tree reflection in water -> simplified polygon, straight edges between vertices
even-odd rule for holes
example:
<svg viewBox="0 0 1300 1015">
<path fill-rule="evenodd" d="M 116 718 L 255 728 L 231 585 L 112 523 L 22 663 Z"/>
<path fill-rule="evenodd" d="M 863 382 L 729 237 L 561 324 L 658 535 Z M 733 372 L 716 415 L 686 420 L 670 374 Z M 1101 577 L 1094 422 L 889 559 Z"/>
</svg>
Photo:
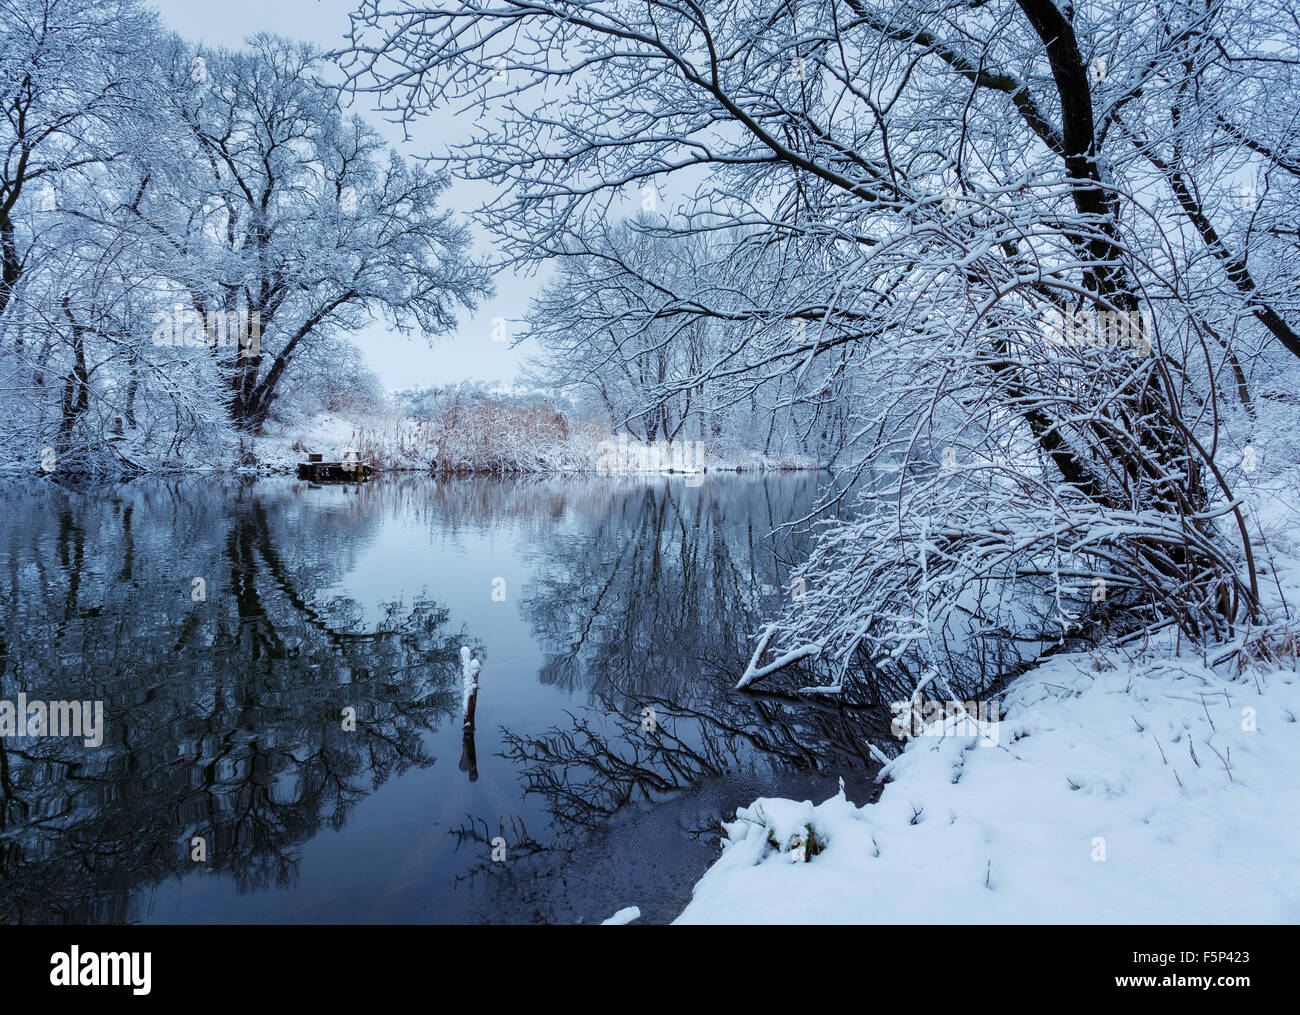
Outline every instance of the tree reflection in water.
<svg viewBox="0 0 1300 1015">
<path fill-rule="evenodd" d="M 628 804 L 651 802 L 726 773 L 783 768 L 841 771 L 873 767 L 867 741 L 889 736 L 889 715 L 860 684 L 834 704 L 797 691 L 814 679 L 809 671 L 792 669 L 758 692 L 735 692 L 734 686 L 753 648 L 752 636 L 763 618 L 779 608 L 792 571 L 809 547 L 807 529 L 781 529 L 787 520 L 805 513 L 814 501 L 819 477 L 805 475 L 792 480 L 715 479 L 698 488 L 670 482 L 630 486 L 608 500 L 584 528 L 584 538 L 549 544 L 544 568 L 529 588 L 523 606 L 548 653 L 541 680 L 589 692 L 591 707 L 541 735 L 505 731 L 506 755 L 519 766 L 528 792 L 541 795 L 558 829 L 566 836 L 597 829 Z"/>
<path fill-rule="evenodd" d="M 7 922 L 130 920 L 139 888 L 192 873 L 191 837 L 206 838 L 207 870 L 231 877 L 242 892 L 293 883 L 299 846 L 323 827 L 342 828 L 353 805 L 396 773 L 429 764 L 422 735 L 455 712 L 460 636 L 447 630 L 447 609 L 426 600 L 387 604 L 377 622 L 364 623 L 359 605 L 345 597 L 317 603 L 307 590 L 327 588 L 349 566 L 366 532 L 367 513 L 356 492 L 309 500 L 289 490 L 268 498 L 250 484 L 212 496 L 190 481 L 79 491 L 51 487 L 8 493 L 11 500 L 26 496 L 21 509 L 6 510 L 0 538 L 8 573 L 0 576 L 0 699 L 103 700 L 105 709 L 105 744 L 93 750 L 65 738 L 0 739 L 0 918 Z M 205 600 L 191 598 L 193 575 L 205 578 Z M 344 731 L 342 709 L 356 708 L 356 730 Z"/>
</svg>

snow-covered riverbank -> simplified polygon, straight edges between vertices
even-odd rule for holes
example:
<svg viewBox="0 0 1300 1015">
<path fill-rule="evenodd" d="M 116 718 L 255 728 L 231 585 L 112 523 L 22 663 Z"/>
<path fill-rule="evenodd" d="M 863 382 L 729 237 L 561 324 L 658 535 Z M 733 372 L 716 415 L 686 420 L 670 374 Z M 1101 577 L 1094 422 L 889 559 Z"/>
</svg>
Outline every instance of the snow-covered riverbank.
<svg viewBox="0 0 1300 1015">
<path fill-rule="evenodd" d="M 639 472 L 820 470 L 820 462 L 809 456 L 770 457 L 756 452 L 727 453 L 722 449 L 699 447 L 641 445 L 592 422 L 574 422 L 560 415 L 516 410 L 460 420 L 429 420 L 402 416 L 354 417 L 326 413 L 289 425 L 283 425 L 244 442 L 251 455 L 244 468 L 261 473 L 290 473 L 310 453 L 321 453 L 328 462 L 353 453 L 383 472 L 628 474 Z M 236 462 L 242 452 L 234 448 L 229 457 Z M 620 451 L 630 460 L 619 463 Z"/>
<path fill-rule="evenodd" d="M 1300 675 L 1289 665 L 1235 680 L 1190 658 L 1133 660 L 1101 654 L 1059 656 L 1015 681 L 1007 692 L 999 745 L 981 744 L 978 736 L 941 735 L 918 737 L 887 767 L 889 781 L 878 802 L 859 808 L 839 796 L 820 804 L 760 799 L 728 824 L 725 853 L 697 885 L 680 923 L 1300 922 L 1300 792 L 1293 775 L 1300 766 Z M 825 849 L 805 863 L 770 845 L 807 836 L 809 824 Z"/>
<path fill-rule="evenodd" d="M 841 795 L 820 803 L 757 799 L 724 826 L 724 852 L 698 883 L 679 923 L 1300 923 L 1300 698 L 1295 619 L 1300 592 L 1294 500 L 1277 488 L 1252 497 L 1263 529 L 1257 544 L 1269 628 L 1203 654 L 1155 637 L 1143 643 L 1085 653 L 1053 656 L 1007 685 L 995 736 L 979 736 L 951 720 L 932 724 L 880 772 L 886 783 L 878 801 L 859 808 Z"/>
</svg>

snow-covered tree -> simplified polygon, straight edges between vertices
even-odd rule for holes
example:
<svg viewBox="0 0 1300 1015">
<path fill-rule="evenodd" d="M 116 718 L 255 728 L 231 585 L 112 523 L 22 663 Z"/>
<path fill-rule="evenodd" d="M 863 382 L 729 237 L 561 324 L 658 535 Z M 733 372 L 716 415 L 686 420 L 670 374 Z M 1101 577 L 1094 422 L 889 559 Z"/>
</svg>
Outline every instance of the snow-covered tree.
<svg viewBox="0 0 1300 1015">
<path fill-rule="evenodd" d="M 490 288 L 487 271 L 467 255 L 468 235 L 438 203 L 449 179 L 407 163 L 358 117 L 347 115 L 338 89 L 321 79 L 318 55 L 307 46 L 258 35 L 240 52 L 202 50 L 162 31 L 156 16 L 132 0 L 4 0 L 0 25 L 0 371 L 8 402 L 4 432 L 11 458 L 53 458 L 64 471 L 131 471 L 176 458 L 212 456 L 230 429 L 259 430 L 278 398 L 298 383 L 313 385 L 304 402 L 338 401 L 320 390 L 322 370 L 341 369 L 374 401 L 374 381 L 346 351 L 345 335 L 380 316 L 394 327 L 433 339 Z"/>
<path fill-rule="evenodd" d="M 840 667 L 864 661 L 925 669 L 939 646 L 980 636 L 1039 636 L 1124 603 L 1128 616 L 1213 638 L 1253 613 L 1257 599 L 1250 535 L 1233 498 L 1231 473 L 1245 429 L 1224 429 L 1248 410 L 1252 369 L 1293 369 L 1298 288 L 1288 222 L 1297 145 L 1294 99 L 1300 34 L 1286 12 L 1236 1 L 1055 3 L 1050 0 L 716 0 L 504 1 L 490 5 L 360 6 L 347 62 L 355 84 L 381 93 L 391 110 L 410 118 L 432 103 L 464 102 L 499 121 L 453 155 L 461 175 L 502 185 L 481 216 L 511 261 L 604 257 L 603 241 L 644 188 L 683 195 L 658 232 L 711 237 L 727 270 L 699 275 L 672 258 L 643 258 L 634 272 L 655 289 L 653 318 L 683 336 L 687 322 L 725 326 L 725 337 L 696 368 L 646 390 L 646 409 L 691 390 L 727 382 L 742 390 L 785 376 L 787 402 L 817 398 L 829 379 L 852 373 L 855 396 L 847 438 L 861 453 L 867 483 L 858 520 L 828 526 L 804 574 L 809 594 L 791 607 L 772 643 Z M 1237 198 L 1248 174 L 1264 179 L 1248 216 Z"/>
<path fill-rule="evenodd" d="M 436 337 L 454 325 L 456 309 L 471 307 L 490 287 L 486 271 L 467 255 L 468 235 L 437 202 L 449 178 L 405 163 L 360 117 L 344 115 L 337 90 L 320 80 L 317 54 L 307 46 L 259 34 L 243 52 L 185 50 L 172 64 L 172 89 L 177 115 L 188 126 L 193 142 L 193 174 L 147 197 L 141 213 L 169 237 L 178 254 L 190 260 L 185 301 L 198 313 L 223 313 L 256 322 L 261 332 L 255 349 L 232 342 L 220 354 L 231 415 L 242 428 L 258 429 L 295 363 L 331 334 L 359 327 L 380 314 L 394 327 Z M 171 232 L 164 216 L 175 226 L 178 206 L 187 210 L 182 233 Z M 196 82 L 193 66 L 203 68 Z"/>
</svg>

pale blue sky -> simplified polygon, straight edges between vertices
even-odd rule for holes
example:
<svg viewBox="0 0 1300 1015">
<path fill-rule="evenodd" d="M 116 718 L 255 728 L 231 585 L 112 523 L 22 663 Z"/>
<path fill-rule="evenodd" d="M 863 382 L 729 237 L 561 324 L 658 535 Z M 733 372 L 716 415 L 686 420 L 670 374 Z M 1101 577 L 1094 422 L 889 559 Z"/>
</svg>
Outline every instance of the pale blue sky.
<svg viewBox="0 0 1300 1015">
<path fill-rule="evenodd" d="M 428 346 L 422 338 L 389 334 L 381 323 L 353 337 L 388 387 L 398 388 L 471 379 L 513 381 L 524 356 L 530 351 L 527 344 L 514 348 L 491 339 L 493 318 L 500 316 L 514 323 L 523 317 L 540 281 L 503 274 L 497 278 L 498 296 L 473 315 L 463 314 L 457 332 Z M 238 47 L 245 37 L 264 31 L 312 42 L 327 50 L 341 46 L 349 25 L 348 13 L 356 7 L 353 0 L 150 0 L 168 27 L 190 40 L 216 46 Z M 442 154 L 447 144 L 463 137 L 452 110 L 433 110 L 411 129 L 412 143 L 403 143 L 401 129 L 364 109 L 360 111 L 404 153 L 415 155 Z M 444 198 L 445 205 L 466 215 L 489 195 L 485 186 L 457 181 Z M 485 234 L 472 223 L 478 252 L 488 251 Z"/>
</svg>

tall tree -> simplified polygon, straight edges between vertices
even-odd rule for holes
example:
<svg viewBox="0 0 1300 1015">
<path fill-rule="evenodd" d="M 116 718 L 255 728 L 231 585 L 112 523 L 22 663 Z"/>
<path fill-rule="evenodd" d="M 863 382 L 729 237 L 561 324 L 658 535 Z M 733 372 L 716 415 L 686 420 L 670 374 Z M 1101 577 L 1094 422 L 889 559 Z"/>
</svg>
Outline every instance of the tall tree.
<svg viewBox="0 0 1300 1015">
<path fill-rule="evenodd" d="M 449 177 L 405 164 L 360 117 L 344 115 L 338 90 L 323 82 L 313 48 L 260 34 L 241 52 L 195 50 L 179 54 L 170 67 L 178 115 L 192 132 L 194 172 L 169 190 L 149 196 L 148 207 L 186 207 L 185 234 L 172 236 L 173 245 L 197 258 L 197 269 L 190 269 L 188 300 L 197 312 L 232 314 L 261 328 L 257 347 L 235 343 L 221 352 L 230 415 L 242 429 L 260 428 L 293 363 L 329 335 L 361 327 L 371 316 L 382 315 L 400 330 L 416 328 L 430 338 L 452 328 L 457 308 L 470 308 L 491 289 L 486 270 L 467 255 L 468 233 L 437 204 Z"/>
</svg>

